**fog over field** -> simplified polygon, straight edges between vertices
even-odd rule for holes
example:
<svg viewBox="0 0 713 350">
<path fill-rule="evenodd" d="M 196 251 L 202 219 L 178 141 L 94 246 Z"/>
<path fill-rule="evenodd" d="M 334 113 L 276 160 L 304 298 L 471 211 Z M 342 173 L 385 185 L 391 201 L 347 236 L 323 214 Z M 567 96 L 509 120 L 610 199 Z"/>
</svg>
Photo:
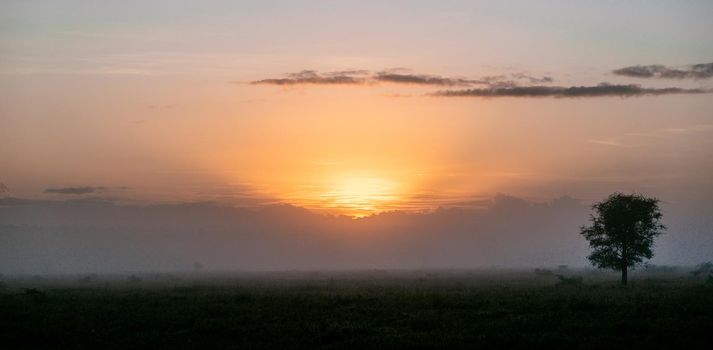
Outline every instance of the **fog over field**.
<svg viewBox="0 0 713 350">
<path fill-rule="evenodd" d="M 7 197 L 0 200 L 0 274 L 88 273 L 214 270 L 248 270 L 424 268 L 531 267 L 560 265 L 587 266 L 587 242 L 578 234 L 580 226 L 586 224 L 590 206 L 567 196 L 544 202 L 533 202 L 499 193 L 491 199 L 469 202 L 466 206 L 443 208 L 421 213 L 389 212 L 358 219 L 320 214 L 295 206 L 278 204 L 260 207 L 242 208 L 215 203 L 156 204 L 120 204 L 107 199 L 91 198 L 64 201 L 28 200 Z M 658 240 L 653 264 L 692 265 L 711 258 L 713 250 L 712 219 L 704 213 L 663 203 L 668 232 Z"/>
</svg>

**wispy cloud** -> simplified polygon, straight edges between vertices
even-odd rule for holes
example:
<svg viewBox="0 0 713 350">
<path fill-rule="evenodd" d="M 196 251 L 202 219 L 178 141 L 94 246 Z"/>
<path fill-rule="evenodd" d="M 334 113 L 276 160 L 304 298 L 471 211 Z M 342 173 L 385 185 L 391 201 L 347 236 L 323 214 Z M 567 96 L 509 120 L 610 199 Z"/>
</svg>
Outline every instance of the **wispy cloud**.
<svg viewBox="0 0 713 350">
<path fill-rule="evenodd" d="M 626 134 L 630 136 L 653 137 L 663 137 L 679 135 L 688 135 L 698 133 L 709 132 L 713 132 L 713 124 L 700 124 L 702 125 L 697 125 L 681 127 L 672 127 L 662 128 L 648 131 L 633 133 Z"/>
<path fill-rule="evenodd" d="M 516 73 L 511 76 L 516 79 L 525 80 L 532 84 L 540 84 L 551 83 L 555 80 L 553 78 L 548 76 L 538 77 L 533 76 L 522 73 Z"/>
<path fill-rule="evenodd" d="M 362 84 L 366 82 L 366 78 L 362 77 L 365 71 L 356 70 L 325 73 L 319 73 L 313 70 L 303 70 L 302 72 L 286 74 L 285 78 L 280 78 L 264 79 L 250 82 L 253 84 L 284 85 L 306 85 L 310 84 L 319 85 L 351 85 Z"/>
<path fill-rule="evenodd" d="M 445 86 L 468 86 L 476 84 L 482 84 L 482 81 L 458 78 L 453 78 L 435 75 L 419 74 L 402 73 L 386 71 L 382 71 L 374 75 L 372 79 L 379 82 L 383 82 L 401 84 L 430 85 Z"/>
<path fill-rule="evenodd" d="M 108 188 L 104 187 L 99 187 L 83 186 L 81 187 L 75 187 L 53 188 L 49 188 L 45 189 L 44 193 L 56 194 L 77 195 L 87 194 L 105 191 Z"/>
<path fill-rule="evenodd" d="M 600 145 L 614 147 L 634 147 L 634 146 L 627 144 L 621 142 L 614 139 L 591 139 L 586 141 L 589 143 Z"/>
<path fill-rule="evenodd" d="M 711 89 L 687 89 L 674 87 L 662 88 L 647 88 L 636 84 L 620 85 L 601 83 L 602 84 L 591 86 L 572 86 L 568 87 L 535 85 L 535 86 L 494 87 L 456 90 L 443 90 L 430 94 L 431 96 L 442 97 L 550 97 L 565 98 L 588 97 L 602 97 L 609 96 L 628 97 L 648 95 L 689 94 L 701 94 L 713 92 Z"/>
<path fill-rule="evenodd" d="M 713 124 L 696 125 L 676 127 L 670 127 L 654 129 L 637 132 L 630 132 L 614 137 L 586 140 L 586 142 L 609 147 L 620 147 L 627 148 L 644 146 L 652 140 L 664 138 L 681 137 L 689 137 L 694 134 L 703 133 L 708 133 L 713 132 Z"/>
<path fill-rule="evenodd" d="M 0 183 L 0 197 L 5 196 L 10 194 L 10 190 L 9 189 L 4 183 Z"/>
<path fill-rule="evenodd" d="M 713 62 L 711 63 L 696 64 L 678 68 L 661 65 L 639 65 L 626 67 L 614 70 L 613 74 L 636 78 L 648 78 L 671 79 L 705 79 L 713 77 Z"/>
</svg>

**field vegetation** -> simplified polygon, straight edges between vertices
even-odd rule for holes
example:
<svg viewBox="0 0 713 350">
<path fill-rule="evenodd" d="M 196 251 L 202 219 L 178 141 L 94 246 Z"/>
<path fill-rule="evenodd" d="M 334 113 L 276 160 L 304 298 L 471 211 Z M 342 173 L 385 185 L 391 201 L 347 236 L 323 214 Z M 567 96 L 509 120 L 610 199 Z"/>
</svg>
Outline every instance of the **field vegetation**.
<svg viewBox="0 0 713 350">
<path fill-rule="evenodd" d="M 550 348 L 713 348 L 713 284 L 708 274 L 692 269 L 653 266 L 633 273 L 628 287 L 619 286 L 618 274 L 591 270 L 576 270 L 561 266 L 553 269 L 521 270 L 467 270 L 229 273 L 46 276 L 4 276 L 0 289 L 0 337 L 4 348 L 240 348 L 427 348 L 520 347 L 543 346 Z"/>
</svg>

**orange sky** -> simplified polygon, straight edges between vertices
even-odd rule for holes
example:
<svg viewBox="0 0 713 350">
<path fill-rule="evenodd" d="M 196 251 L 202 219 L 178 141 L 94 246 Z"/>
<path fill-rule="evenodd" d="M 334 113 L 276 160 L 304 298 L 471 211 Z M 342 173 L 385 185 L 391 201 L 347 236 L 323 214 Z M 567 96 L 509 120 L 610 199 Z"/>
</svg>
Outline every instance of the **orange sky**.
<svg viewBox="0 0 713 350">
<path fill-rule="evenodd" d="M 139 201 L 225 201 L 241 205 L 285 202 L 332 213 L 362 216 L 386 210 L 423 210 L 470 201 L 499 192 L 531 198 L 549 198 L 567 194 L 593 200 L 615 190 L 651 192 L 675 199 L 712 198 L 713 148 L 713 101 L 710 94 L 690 93 L 631 96 L 539 97 L 436 97 L 433 92 L 486 86 L 419 85 L 370 81 L 362 84 L 297 84 L 286 86 L 249 83 L 264 79 L 282 79 L 306 69 L 318 71 L 367 70 L 373 75 L 392 68 L 404 75 L 472 79 L 491 77 L 514 81 L 518 86 L 595 87 L 602 82 L 651 88 L 710 89 L 711 79 L 643 79 L 611 73 L 617 68 L 658 63 L 685 70 L 692 64 L 711 62 L 713 46 L 700 29 L 706 27 L 710 5 L 699 5 L 699 11 L 652 6 L 646 14 L 674 25 L 657 27 L 643 17 L 626 17 L 642 10 L 625 4 L 601 33 L 596 25 L 608 8 L 575 9 L 558 2 L 561 11 L 543 11 L 534 8 L 505 11 L 492 4 L 415 4 L 405 13 L 390 4 L 375 12 L 376 3 L 338 7 L 325 3 L 308 11 L 291 5 L 276 11 L 258 4 L 229 4 L 223 13 L 205 17 L 187 4 L 177 5 L 173 11 L 162 15 L 161 7 L 121 6 L 114 11 L 87 5 L 83 14 L 50 5 L 16 3 L 0 6 L 6 30 L 0 37 L 3 60 L 0 65 L 0 179 L 14 196 L 45 198 L 76 198 L 68 194 L 46 193 L 47 188 L 102 187 L 89 195 Z M 552 78 L 544 82 L 533 82 L 521 77 Z M 520 11 L 532 14 L 519 22 Z M 624 34 L 606 32 L 627 27 Z M 371 26 L 362 26 L 368 13 Z M 653 43 L 641 36 L 661 38 Z"/>
</svg>

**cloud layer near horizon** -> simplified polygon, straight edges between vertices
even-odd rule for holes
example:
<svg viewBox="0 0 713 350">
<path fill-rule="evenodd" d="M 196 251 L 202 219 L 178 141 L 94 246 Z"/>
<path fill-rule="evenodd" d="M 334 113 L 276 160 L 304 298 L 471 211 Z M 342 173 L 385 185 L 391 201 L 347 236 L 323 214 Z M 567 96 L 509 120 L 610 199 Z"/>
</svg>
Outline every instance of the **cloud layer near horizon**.
<svg viewBox="0 0 713 350">
<path fill-rule="evenodd" d="M 671 79 L 707 79 L 713 77 L 713 63 L 709 63 L 697 64 L 686 66 L 682 68 L 671 67 L 662 65 L 643 65 L 629 66 L 612 71 L 614 74 L 624 76 L 636 78 L 648 78 Z"/>
<path fill-rule="evenodd" d="M 487 201 L 482 209 L 470 209 L 470 205 L 424 213 L 388 212 L 360 219 L 322 215 L 292 205 L 274 205 L 252 208 L 241 208 L 211 203 L 155 204 L 122 204 L 100 199 L 46 200 L 0 198 L 0 273 L 69 273 L 163 271 L 190 270 L 196 261 L 210 270 L 251 270 L 389 268 L 438 268 L 499 266 L 508 267 L 532 267 L 565 264 L 580 266 L 586 265 L 587 243 L 578 233 L 581 225 L 586 224 L 590 207 L 566 196 L 545 202 L 533 202 L 506 195 L 497 195 Z M 707 217 L 693 214 L 687 209 L 673 206 L 666 211 L 665 221 L 671 232 L 658 239 L 654 264 L 692 264 L 708 259 L 713 240 L 706 233 L 711 222 Z"/>
</svg>

